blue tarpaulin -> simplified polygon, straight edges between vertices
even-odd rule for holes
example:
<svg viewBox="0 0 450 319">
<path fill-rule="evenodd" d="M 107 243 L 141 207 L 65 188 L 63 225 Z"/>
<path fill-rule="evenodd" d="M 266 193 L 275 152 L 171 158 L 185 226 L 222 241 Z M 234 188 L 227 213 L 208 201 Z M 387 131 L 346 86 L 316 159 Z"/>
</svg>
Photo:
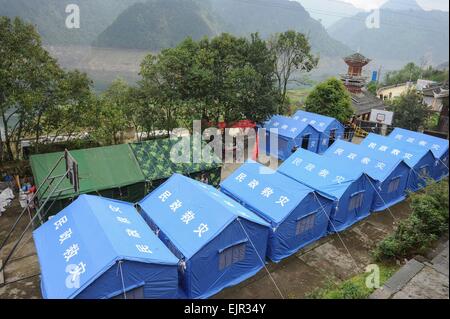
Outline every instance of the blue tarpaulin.
<svg viewBox="0 0 450 319">
<path fill-rule="evenodd" d="M 90 299 L 105 298 L 114 298 L 124 296 L 124 290 L 129 297 L 144 298 L 176 298 L 178 279 L 177 272 L 178 260 L 153 233 L 132 205 L 128 203 L 82 194 L 78 199 L 36 230 L 33 234 L 41 269 L 41 284 L 43 297 L 51 299 L 84 298 Z"/>
<path fill-rule="evenodd" d="M 313 152 L 317 152 L 317 147 L 320 136 L 319 132 L 310 125 L 301 122 L 285 116 L 275 115 L 263 125 L 266 130 L 266 138 L 260 140 L 260 149 L 265 150 L 266 154 L 271 155 L 282 160 L 287 159 L 296 149 L 301 148 L 307 149 Z M 274 140 L 278 142 L 278 146 L 272 145 Z"/>
<path fill-rule="evenodd" d="M 414 192 L 417 191 L 426 186 L 427 178 L 432 178 L 436 161 L 432 152 L 427 149 L 394 139 L 371 133 L 362 141 L 361 146 L 371 149 L 379 153 L 381 156 L 390 157 L 401 159 L 411 168 L 409 176 L 407 189 Z"/>
<path fill-rule="evenodd" d="M 312 189 L 294 180 L 253 161 L 248 161 L 221 183 L 221 191 L 233 198 L 263 218 L 271 224 L 272 230 L 270 235 L 267 256 L 273 261 L 278 262 L 296 252 L 301 248 L 321 238 L 327 234 L 330 213 L 334 203 L 333 199 L 326 198 L 316 192 Z"/>
<path fill-rule="evenodd" d="M 300 149 L 287 160 L 279 167 L 278 171 L 283 174 L 292 178 L 314 189 L 328 197 L 331 197 L 337 200 L 337 204 L 331 213 L 331 220 L 330 231 L 334 232 L 343 230 L 360 220 L 368 216 L 370 212 L 375 191 L 373 185 L 377 182 L 373 180 L 358 167 L 344 166 L 335 161 L 330 160 L 330 158 Z"/>
<path fill-rule="evenodd" d="M 184 266 L 180 269 L 179 274 L 182 297 L 193 298 L 206 298 L 229 286 L 234 285 L 254 275 L 263 267 L 266 252 L 269 233 L 269 224 L 258 216 L 224 194 L 212 187 L 180 175 L 176 174 L 163 184 L 139 203 L 145 220 L 158 233 L 160 238 L 182 262 Z"/>
<path fill-rule="evenodd" d="M 334 118 L 304 111 L 300 110 L 294 114 L 293 119 L 312 126 L 320 133 L 320 135 L 317 152 L 318 154 L 322 154 L 333 144 L 335 140 L 344 139 L 345 128 L 339 121 Z"/>
<path fill-rule="evenodd" d="M 343 141 L 337 141 L 325 152 L 324 156 L 328 156 L 334 160 L 341 161 L 341 166 L 360 167 L 368 175 L 373 179 L 377 181 L 377 193 L 374 198 L 372 209 L 374 211 L 381 211 L 404 200 L 406 195 L 406 190 L 410 168 L 401 158 L 383 156 L 374 150 L 355 144 Z"/>
<path fill-rule="evenodd" d="M 402 141 L 430 150 L 434 155 L 437 162 L 434 168 L 433 173 L 433 178 L 436 180 L 440 180 L 449 174 L 449 142 L 448 140 L 417 132 L 407 130 L 399 128 L 396 128 L 388 137 L 397 140 Z"/>
</svg>

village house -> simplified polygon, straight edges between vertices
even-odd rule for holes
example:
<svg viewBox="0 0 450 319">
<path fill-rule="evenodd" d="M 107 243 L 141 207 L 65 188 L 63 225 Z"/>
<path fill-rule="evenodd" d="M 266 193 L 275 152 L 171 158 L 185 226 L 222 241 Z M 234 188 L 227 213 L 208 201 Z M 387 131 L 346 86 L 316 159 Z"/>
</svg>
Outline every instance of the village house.
<svg viewBox="0 0 450 319">
<path fill-rule="evenodd" d="M 387 100 L 391 100 L 399 97 L 409 91 L 415 88 L 415 86 L 413 82 L 405 82 L 407 83 L 403 83 L 382 87 L 377 90 L 377 95 L 380 99 L 384 101 Z"/>
<path fill-rule="evenodd" d="M 412 82 L 408 82 L 389 86 L 382 87 L 377 90 L 377 96 L 380 100 L 384 101 L 388 101 L 397 98 L 411 90 L 415 90 L 417 93 L 422 95 L 423 99 L 423 104 L 428 106 L 430 109 L 430 111 L 437 112 L 441 112 L 443 103 L 443 100 L 449 97 L 448 90 L 448 83 L 438 83 L 434 81 L 419 79 L 416 83 Z"/>
</svg>

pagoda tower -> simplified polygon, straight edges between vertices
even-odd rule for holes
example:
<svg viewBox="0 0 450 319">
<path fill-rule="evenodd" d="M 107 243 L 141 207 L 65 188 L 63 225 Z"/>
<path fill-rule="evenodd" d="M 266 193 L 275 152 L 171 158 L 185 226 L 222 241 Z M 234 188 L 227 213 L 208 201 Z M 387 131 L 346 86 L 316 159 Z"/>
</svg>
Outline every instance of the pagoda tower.
<svg viewBox="0 0 450 319">
<path fill-rule="evenodd" d="M 367 65 L 371 60 L 365 57 L 359 53 L 355 53 L 343 59 L 348 66 L 348 70 L 347 74 L 341 75 L 341 78 L 348 91 L 355 94 L 361 93 L 362 89 L 366 85 L 367 77 L 362 76 L 363 67 Z"/>
</svg>

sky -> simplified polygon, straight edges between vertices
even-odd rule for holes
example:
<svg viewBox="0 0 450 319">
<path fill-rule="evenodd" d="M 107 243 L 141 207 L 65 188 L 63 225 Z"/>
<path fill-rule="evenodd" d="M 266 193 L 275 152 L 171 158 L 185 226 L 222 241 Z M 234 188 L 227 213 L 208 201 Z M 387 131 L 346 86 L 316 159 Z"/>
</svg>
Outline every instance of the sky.
<svg viewBox="0 0 450 319">
<path fill-rule="evenodd" d="M 417 0 L 419 5 L 426 10 L 432 10 L 432 9 L 449 11 L 449 4 L 448 0 Z M 343 2 L 347 2 L 352 4 L 356 7 L 366 10 L 371 10 L 377 8 L 388 0 L 342 0 Z M 402 0 L 405 1 L 407 0 Z"/>
</svg>

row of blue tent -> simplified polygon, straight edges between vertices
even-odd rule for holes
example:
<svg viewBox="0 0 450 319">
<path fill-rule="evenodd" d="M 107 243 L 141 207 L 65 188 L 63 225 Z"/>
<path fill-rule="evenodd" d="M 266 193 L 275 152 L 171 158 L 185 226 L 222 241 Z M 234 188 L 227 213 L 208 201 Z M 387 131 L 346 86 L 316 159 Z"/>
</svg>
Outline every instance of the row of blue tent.
<svg viewBox="0 0 450 319">
<path fill-rule="evenodd" d="M 397 129 L 388 137 L 370 135 L 359 145 L 337 140 L 322 156 L 300 148 L 275 171 L 250 159 L 221 183 L 219 190 L 181 175 L 176 174 L 136 205 L 89 195 L 83 195 L 33 233 L 41 268 L 42 295 L 47 298 L 207 298 L 254 275 L 264 267 L 267 259 L 278 262 L 330 233 L 342 231 L 375 211 L 383 210 L 403 200 L 408 191 L 415 191 L 426 185 L 427 176 L 439 180 L 448 175 L 448 141 L 418 133 Z"/>
<path fill-rule="evenodd" d="M 295 113 L 293 117 L 289 117 L 278 115 L 274 116 L 262 126 L 266 131 L 266 138 L 260 141 L 260 149 L 266 150 L 266 153 L 285 161 L 296 149 L 301 148 L 308 150 L 315 153 L 322 154 L 336 141 L 344 138 L 345 129 L 344 125 L 334 118 L 300 110 Z M 273 146 L 276 140 L 277 147 Z"/>
</svg>

